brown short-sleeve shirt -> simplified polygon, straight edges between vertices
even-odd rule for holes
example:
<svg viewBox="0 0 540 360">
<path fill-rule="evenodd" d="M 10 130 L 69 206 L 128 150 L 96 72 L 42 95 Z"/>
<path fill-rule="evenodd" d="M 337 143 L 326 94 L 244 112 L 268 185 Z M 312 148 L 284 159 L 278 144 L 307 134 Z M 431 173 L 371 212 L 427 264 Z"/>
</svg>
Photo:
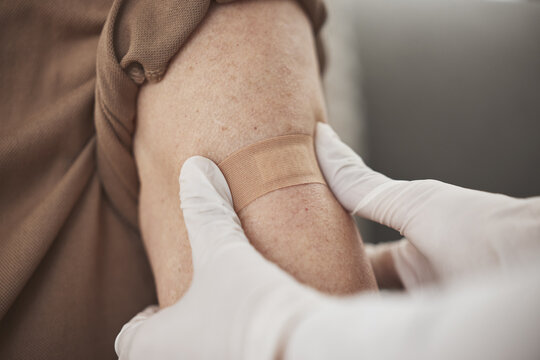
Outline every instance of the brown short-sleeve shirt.
<svg viewBox="0 0 540 360">
<path fill-rule="evenodd" d="M 137 208 L 138 178 L 132 151 L 132 138 L 135 128 L 135 112 L 138 89 L 146 81 L 159 81 L 165 74 L 169 61 L 179 50 L 207 13 L 211 0 L 95 0 L 91 1 L 26 0 L 0 2 L 0 112 L 1 116 L 0 139 L 0 359 L 96 359 L 115 358 L 113 342 L 122 325 L 147 305 L 156 302 L 153 279 L 138 230 Z M 321 0 L 298 0 L 311 19 L 316 36 L 326 16 Z"/>
</svg>

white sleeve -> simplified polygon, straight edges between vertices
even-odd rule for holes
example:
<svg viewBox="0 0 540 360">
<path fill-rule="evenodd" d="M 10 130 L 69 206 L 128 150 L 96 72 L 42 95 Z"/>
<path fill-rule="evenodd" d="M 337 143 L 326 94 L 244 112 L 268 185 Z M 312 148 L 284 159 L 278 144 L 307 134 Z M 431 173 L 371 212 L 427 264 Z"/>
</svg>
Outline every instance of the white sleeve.
<svg viewBox="0 0 540 360">
<path fill-rule="evenodd" d="M 284 356 L 285 360 L 309 359 L 313 360 L 324 359 L 416 359 L 540 359 L 540 266 L 535 266 L 511 274 L 503 279 L 478 279 L 466 284 L 456 284 L 444 290 L 421 294 L 403 295 L 384 293 L 377 296 L 358 296 L 335 301 L 308 317 L 297 326 L 289 338 Z"/>
</svg>

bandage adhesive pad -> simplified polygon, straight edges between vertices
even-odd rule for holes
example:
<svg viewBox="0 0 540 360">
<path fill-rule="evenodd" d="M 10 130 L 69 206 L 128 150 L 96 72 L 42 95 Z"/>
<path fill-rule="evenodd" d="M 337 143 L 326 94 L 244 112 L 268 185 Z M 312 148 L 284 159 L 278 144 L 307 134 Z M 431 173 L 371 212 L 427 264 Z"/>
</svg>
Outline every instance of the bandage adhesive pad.
<svg viewBox="0 0 540 360">
<path fill-rule="evenodd" d="M 231 191 L 235 211 L 238 212 L 254 200 L 266 194 L 275 190 L 296 185 L 315 183 L 326 184 L 317 162 L 314 146 L 314 141 L 312 135 L 302 134 L 294 134 L 275 137 L 249 145 L 233 153 L 223 160 L 218 166 L 222 172 L 228 184 Z"/>
</svg>

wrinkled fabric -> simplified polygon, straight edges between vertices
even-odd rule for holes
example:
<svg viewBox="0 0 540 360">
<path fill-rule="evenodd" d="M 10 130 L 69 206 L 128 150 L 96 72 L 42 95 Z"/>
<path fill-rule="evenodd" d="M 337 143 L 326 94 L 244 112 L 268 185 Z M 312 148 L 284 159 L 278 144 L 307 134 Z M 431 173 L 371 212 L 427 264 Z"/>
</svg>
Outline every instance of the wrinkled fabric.
<svg viewBox="0 0 540 360">
<path fill-rule="evenodd" d="M 167 65 L 206 15 L 211 0 L 121 1 L 101 0 L 89 1 L 0 1 L 0 110 L 1 116 L 0 139 L 0 359 L 97 359 L 114 358 L 113 340 L 123 324 L 147 305 L 156 302 L 153 279 L 138 230 L 137 203 L 139 183 L 132 148 L 138 88 L 146 81 L 155 82 L 166 76 Z M 316 35 L 325 18 L 324 6 L 319 0 L 298 0 L 312 21 Z"/>
<path fill-rule="evenodd" d="M 137 213 L 138 181 L 135 164 L 131 150 L 134 130 L 135 108 L 138 86 L 146 81 L 152 82 L 159 81 L 164 75 L 170 60 L 178 51 L 205 16 L 210 4 L 210 0 L 170 0 L 155 7 L 153 0 L 115 2 L 105 24 L 98 48 L 95 120 L 98 144 L 97 155 L 98 170 L 101 176 L 106 192 L 121 213 L 131 225 L 137 227 Z M 317 35 L 326 15 L 325 9 L 321 1 L 311 0 L 301 0 L 300 3 L 310 18 Z"/>
</svg>

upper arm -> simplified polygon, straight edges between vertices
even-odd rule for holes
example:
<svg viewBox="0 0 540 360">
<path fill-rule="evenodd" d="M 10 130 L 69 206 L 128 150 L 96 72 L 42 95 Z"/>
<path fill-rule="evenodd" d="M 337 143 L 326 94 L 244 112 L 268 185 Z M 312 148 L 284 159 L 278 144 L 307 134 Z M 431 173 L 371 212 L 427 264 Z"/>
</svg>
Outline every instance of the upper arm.
<svg viewBox="0 0 540 360">
<path fill-rule="evenodd" d="M 202 155 L 218 163 L 235 150 L 260 140 L 275 136 L 298 133 L 313 134 L 316 120 L 324 120 L 325 111 L 312 32 L 309 21 L 295 1 L 282 0 L 244 2 L 214 6 L 200 27 L 171 63 L 165 77 L 160 83 L 144 85 L 139 95 L 137 126 L 134 148 L 141 184 L 139 215 L 142 234 L 153 269 L 162 306 L 177 300 L 188 286 L 191 276 L 191 254 L 178 200 L 178 176 L 182 163 L 191 155 Z M 374 286 L 372 271 L 363 257 L 363 251 L 351 219 L 337 203 L 328 189 L 320 184 L 309 184 L 275 191 L 253 202 L 242 211 L 240 217 L 249 239 L 265 255 L 305 282 L 327 291 L 346 292 Z M 286 229 L 279 225 L 287 220 Z"/>
</svg>

